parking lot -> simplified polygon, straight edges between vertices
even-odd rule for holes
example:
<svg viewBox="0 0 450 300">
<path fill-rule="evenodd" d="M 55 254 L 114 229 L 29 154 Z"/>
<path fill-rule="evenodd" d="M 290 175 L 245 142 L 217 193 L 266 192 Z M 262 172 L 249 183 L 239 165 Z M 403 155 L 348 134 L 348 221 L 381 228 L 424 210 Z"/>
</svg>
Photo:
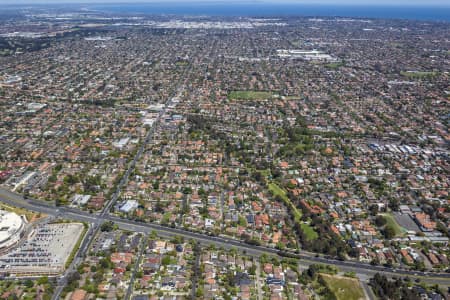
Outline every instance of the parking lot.
<svg viewBox="0 0 450 300">
<path fill-rule="evenodd" d="M 57 273 L 62 271 L 67 260 L 72 250 L 79 238 L 83 230 L 83 224 L 79 223 L 69 223 L 65 224 L 47 224 L 41 225 L 34 229 L 29 239 L 22 245 L 18 248 L 13 250 L 9 253 L 0 257 L 0 271 L 11 273 Z"/>
</svg>

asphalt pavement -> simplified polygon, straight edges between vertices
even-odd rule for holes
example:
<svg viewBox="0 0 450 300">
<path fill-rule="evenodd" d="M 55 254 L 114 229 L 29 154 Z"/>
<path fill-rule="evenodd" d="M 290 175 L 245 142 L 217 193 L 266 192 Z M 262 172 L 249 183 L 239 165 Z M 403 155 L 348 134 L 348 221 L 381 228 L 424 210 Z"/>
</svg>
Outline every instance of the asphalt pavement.
<svg viewBox="0 0 450 300">
<path fill-rule="evenodd" d="M 98 215 L 68 207 L 53 207 L 38 200 L 29 199 L 25 200 L 22 196 L 0 188 L 0 201 L 12 205 L 58 217 L 91 223 L 99 225 L 106 221 L 113 221 L 121 229 L 135 232 L 150 233 L 154 231 L 161 237 L 168 238 L 175 236 L 180 236 L 198 241 L 201 245 L 214 245 L 219 248 L 229 249 L 234 248 L 246 254 L 257 258 L 263 254 L 272 255 L 278 255 L 279 251 L 277 249 L 261 246 L 250 245 L 240 241 L 225 237 L 217 236 L 210 236 L 206 234 L 188 231 L 184 229 L 168 227 L 152 223 L 143 223 L 132 220 L 124 219 L 108 214 L 103 215 Z M 308 265 L 314 263 L 322 263 L 337 266 L 341 271 L 348 272 L 355 272 L 358 277 L 363 278 L 368 278 L 379 272 L 391 277 L 397 276 L 398 277 L 408 276 L 414 278 L 418 278 L 425 282 L 436 284 L 443 286 L 450 286 L 450 274 L 446 273 L 424 272 L 402 269 L 389 268 L 382 266 L 373 266 L 367 263 L 352 261 L 342 261 L 318 256 L 314 253 L 304 251 L 300 251 L 298 255 L 301 264 Z"/>
</svg>

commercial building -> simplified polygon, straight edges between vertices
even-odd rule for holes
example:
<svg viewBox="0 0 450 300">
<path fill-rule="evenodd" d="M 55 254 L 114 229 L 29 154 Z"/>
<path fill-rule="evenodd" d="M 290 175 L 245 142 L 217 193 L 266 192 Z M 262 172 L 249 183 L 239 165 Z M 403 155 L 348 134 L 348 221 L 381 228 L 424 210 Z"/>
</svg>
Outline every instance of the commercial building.
<svg viewBox="0 0 450 300">
<path fill-rule="evenodd" d="M 14 213 L 5 211 L 0 209 L 0 252 L 5 249 L 9 248 L 18 242 L 22 236 L 24 229 L 24 223 L 23 218 L 18 215 Z"/>
</svg>

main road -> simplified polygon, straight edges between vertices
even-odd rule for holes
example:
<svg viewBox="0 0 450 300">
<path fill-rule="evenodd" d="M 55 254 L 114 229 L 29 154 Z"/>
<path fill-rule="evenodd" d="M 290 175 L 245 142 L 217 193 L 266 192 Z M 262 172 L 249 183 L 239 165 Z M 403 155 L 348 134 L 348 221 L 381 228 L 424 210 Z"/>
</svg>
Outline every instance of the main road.
<svg viewBox="0 0 450 300">
<path fill-rule="evenodd" d="M 136 232 L 148 233 L 156 232 L 160 237 L 169 238 L 175 236 L 182 236 L 188 239 L 193 239 L 204 245 L 214 245 L 219 248 L 229 249 L 234 248 L 250 256 L 258 257 L 264 254 L 269 255 L 279 255 L 279 250 L 270 247 L 250 245 L 234 239 L 221 236 L 212 236 L 205 234 L 186 230 L 178 227 L 168 227 L 152 223 L 146 223 L 120 218 L 116 216 L 108 214 L 91 214 L 87 212 L 72 208 L 66 207 L 56 207 L 46 204 L 41 201 L 30 199 L 24 199 L 22 196 L 4 189 L 0 189 L 0 201 L 7 204 L 46 214 L 53 216 L 90 223 L 98 226 L 106 221 L 112 221 L 121 229 Z M 348 272 L 355 272 L 359 278 L 371 278 L 375 273 L 380 272 L 388 276 L 408 276 L 414 278 L 419 278 L 425 282 L 436 284 L 443 286 L 450 286 L 450 274 L 446 273 L 424 272 L 402 269 L 398 269 L 381 266 L 375 266 L 365 263 L 353 261 L 343 261 L 321 257 L 312 252 L 301 251 L 300 254 L 296 254 L 300 260 L 300 263 L 305 266 L 315 263 L 321 263 L 338 266 L 341 271 Z"/>
</svg>

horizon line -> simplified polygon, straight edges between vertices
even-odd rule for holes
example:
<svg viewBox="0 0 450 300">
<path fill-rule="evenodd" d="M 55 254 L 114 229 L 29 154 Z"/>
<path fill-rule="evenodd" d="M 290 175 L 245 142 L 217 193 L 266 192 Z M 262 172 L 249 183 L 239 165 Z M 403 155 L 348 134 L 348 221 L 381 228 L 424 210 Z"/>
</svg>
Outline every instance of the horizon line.
<svg viewBox="0 0 450 300">
<path fill-rule="evenodd" d="M 359 7 L 382 6 L 413 7 L 450 7 L 450 3 L 442 3 L 434 1 L 428 1 L 425 3 L 420 3 L 411 1 L 399 3 L 394 1 L 387 2 L 383 1 L 370 2 L 366 3 L 347 1 L 335 3 L 333 0 L 324 0 L 313 3 L 306 1 L 301 1 L 283 0 L 279 1 L 273 0 L 248 0 L 244 1 L 232 0 L 228 1 L 224 0 L 147 0 L 135 0 L 131 1 L 117 0 L 96 0 L 92 1 L 86 0 L 70 0 L 64 1 L 52 0 L 48 1 L 40 0 L 36 1 L 30 0 L 18 0 L 12 1 L 8 0 L 4 1 L 0 0 L 0 5 L 17 6 L 21 6 L 25 5 L 29 6 L 38 5 L 65 5 L 69 4 L 78 5 L 95 5 L 99 4 L 106 5 L 111 4 L 118 5 L 166 4 L 199 4 L 203 5 L 228 4 L 232 5 L 253 4 L 264 4 L 296 5 L 315 6 L 329 5 L 336 6 L 355 6 Z"/>
</svg>

